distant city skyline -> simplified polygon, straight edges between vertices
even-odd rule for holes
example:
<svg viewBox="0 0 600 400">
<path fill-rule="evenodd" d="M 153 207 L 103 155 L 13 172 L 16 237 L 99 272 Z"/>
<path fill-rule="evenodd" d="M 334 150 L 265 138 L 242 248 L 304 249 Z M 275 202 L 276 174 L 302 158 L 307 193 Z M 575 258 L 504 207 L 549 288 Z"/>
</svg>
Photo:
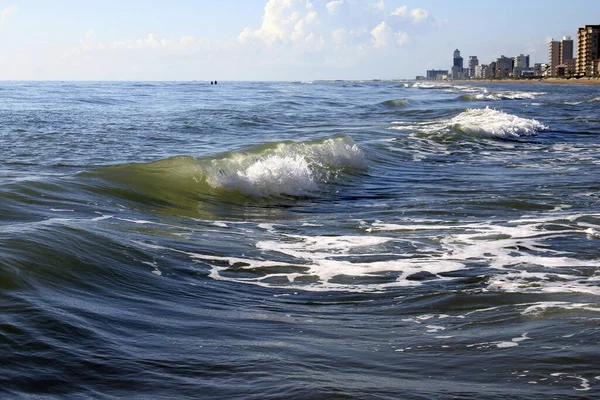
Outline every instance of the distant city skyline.
<svg viewBox="0 0 600 400">
<path fill-rule="evenodd" d="M 0 1 L 0 80 L 284 80 L 413 78 L 429 69 L 451 69 L 451 52 L 459 48 L 465 60 L 477 55 L 479 63 L 488 63 L 503 54 L 510 56 L 529 54 L 533 63 L 546 63 L 548 59 L 548 41 L 566 36 L 577 38 L 578 27 L 600 23 L 600 9 L 596 0 L 581 0 L 566 12 L 560 7 L 540 7 L 539 3 L 507 0 L 500 5 L 466 1 L 457 4 L 446 1 L 357 0 L 243 0 L 151 2 L 136 0 L 122 2 L 59 0 L 53 1 Z"/>
</svg>

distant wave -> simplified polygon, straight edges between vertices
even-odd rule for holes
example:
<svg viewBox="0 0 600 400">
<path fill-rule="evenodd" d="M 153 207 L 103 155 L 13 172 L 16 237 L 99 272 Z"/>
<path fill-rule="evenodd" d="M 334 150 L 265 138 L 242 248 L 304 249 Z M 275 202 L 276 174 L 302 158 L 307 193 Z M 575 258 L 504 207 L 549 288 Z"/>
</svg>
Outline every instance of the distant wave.
<svg viewBox="0 0 600 400">
<path fill-rule="evenodd" d="M 523 118 L 490 108 L 482 109 L 469 109 L 450 119 L 434 120 L 419 122 L 398 121 L 392 122 L 390 129 L 396 130 L 417 132 L 436 137 L 452 138 L 456 138 L 456 133 L 460 133 L 478 137 L 508 139 L 534 135 L 539 132 L 549 128 L 537 120 Z"/>
<path fill-rule="evenodd" d="M 381 103 L 380 104 L 388 108 L 401 108 L 406 106 L 409 102 L 410 101 L 406 98 L 402 98 L 398 99 L 388 100 Z"/>
<path fill-rule="evenodd" d="M 456 86 L 452 85 L 443 83 L 433 83 L 417 82 L 407 87 L 409 87 L 421 89 L 444 89 L 453 88 Z"/>
<path fill-rule="evenodd" d="M 469 109 L 448 121 L 448 126 L 453 129 L 460 132 L 473 135 L 487 137 L 507 138 L 534 135 L 538 132 L 548 129 L 548 127 L 536 120 L 523 118 L 514 115 L 488 108 L 483 109 Z"/>
<path fill-rule="evenodd" d="M 483 92 L 485 93 L 462 95 L 459 97 L 461 100 L 474 101 L 491 101 L 510 100 L 533 99 L 537 98 L 539 96 L 545 94 L 540 92 L 529 92 L 507 91 L 508 92 L 491 93 Z"/>
<path fill-rule="evenodd" d="M 229 152 L 218 155 L 198 158 L 190 156 L 177 156 L 149 163 L 137 164 L 126 164 L 102 168 L 82 174 L 88 176 L 99 176 L 107 181 L 125 185 L 128 194 L 131 190 L 142 193 L 152 202 L 185 203 L 207 196 L 226 199 L 230 201 L 240 198 L 254 197 L 259 198 L 286 196 L 301 197 L 314 195 L 332 180 L 338 179 L 343 173 L 365 167 L 365 158 L 362 151 L 348 135 L 307 142 L 283 142 L 265 143 L 240 151 Z"/>
</svg>

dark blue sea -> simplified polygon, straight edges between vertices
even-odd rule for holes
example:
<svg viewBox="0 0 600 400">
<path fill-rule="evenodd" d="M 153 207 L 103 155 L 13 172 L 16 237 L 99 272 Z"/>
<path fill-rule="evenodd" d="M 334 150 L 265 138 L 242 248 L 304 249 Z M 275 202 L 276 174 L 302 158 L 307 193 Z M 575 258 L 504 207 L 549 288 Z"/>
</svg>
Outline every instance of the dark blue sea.
<svg viewBox="0 0 600 400">
<path fill-rule="evenodd" d="M 220 82 L 216 86 L 206 82 L 0 82 L 0 398 L 42 399 L 600 399 L 600 87 L 563 85 L 491 83 L 465 84 L 386 81 Z"/>
</svg>

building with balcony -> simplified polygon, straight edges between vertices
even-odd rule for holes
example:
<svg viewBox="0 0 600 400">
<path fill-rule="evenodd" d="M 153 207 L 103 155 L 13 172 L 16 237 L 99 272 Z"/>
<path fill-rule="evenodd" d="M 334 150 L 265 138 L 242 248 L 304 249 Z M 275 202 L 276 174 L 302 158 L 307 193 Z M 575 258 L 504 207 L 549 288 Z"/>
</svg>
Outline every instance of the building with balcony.
<svg viewBox="0 0 600 400">
<path fill-rule="evenodd" d="M 578 47 L 575 71 L 577 76 L 594 76 L 594 60 L 600 58 L 600 25 L 585 25 L 587 26 L 578 29 Z"/>
</svg>

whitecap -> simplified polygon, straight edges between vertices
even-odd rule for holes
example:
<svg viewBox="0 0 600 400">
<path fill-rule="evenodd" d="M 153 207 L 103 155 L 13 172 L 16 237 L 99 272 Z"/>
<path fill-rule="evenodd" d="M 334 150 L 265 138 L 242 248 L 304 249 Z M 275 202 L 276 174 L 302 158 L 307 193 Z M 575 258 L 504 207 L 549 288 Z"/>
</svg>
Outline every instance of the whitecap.
<svg viewBox="0 0 600 400">
<path fill-rule="evenodd" d="M 505 138 L 535 135 L 538 132 L 549 128 L 537 120 L 523 118 L 497 110 L 486 108 L 484 109 L 469 109 L 448 121 L 448 126 L 465 133 L 479 136 Z"/>
</svg>

